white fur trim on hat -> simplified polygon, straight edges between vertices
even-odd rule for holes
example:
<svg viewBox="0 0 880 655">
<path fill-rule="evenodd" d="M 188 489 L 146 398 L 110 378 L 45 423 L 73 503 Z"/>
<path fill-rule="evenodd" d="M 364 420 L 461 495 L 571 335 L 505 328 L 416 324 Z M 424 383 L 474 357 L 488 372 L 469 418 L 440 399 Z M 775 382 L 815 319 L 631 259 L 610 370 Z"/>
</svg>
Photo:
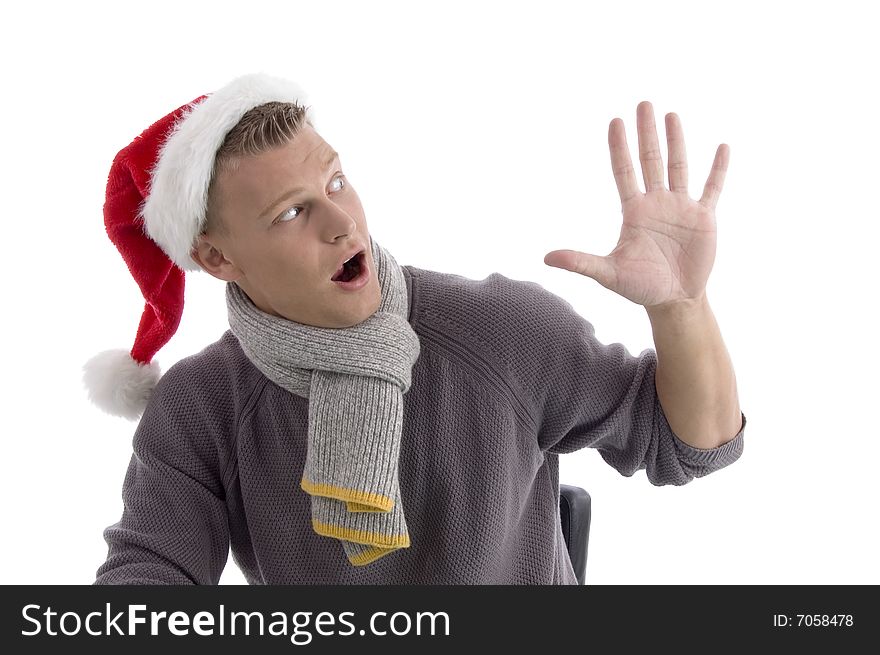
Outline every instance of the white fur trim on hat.
<svg viewBox="0 0 880 655">
<path fill-rule="evenodd" d="M 84 373 L 83 380 L 91 401 L 106 413 L 132 420 L 136 420 L 143 412 L 150 396 L 161 375 L 160 366 L 154 361 L 148 364 L 141 364 L 134 360 L 125 349 L 103 351 L 91 358 L 83 367 Z"/>
<path fill-rule="evenodd" d="M 177 266 L 186 271 L 199 271 L 199 267 L 191 258 L 190 253 L 204 224 L 207 207 L 207 197 L 217 151 L 228 133 L 250 109 L 271 101 L 294 102 L 305 107 L 308 120 L 314 126 L 314 112 L 307 105 L 307 96 L 297 83 L 262 73 L 240 76 L 199 103 L 186 109 L 162 146 L 151 176 L 149 193 L 142 206 L 142 214 L 147 235 L 155 242 Z"/>
</svg>

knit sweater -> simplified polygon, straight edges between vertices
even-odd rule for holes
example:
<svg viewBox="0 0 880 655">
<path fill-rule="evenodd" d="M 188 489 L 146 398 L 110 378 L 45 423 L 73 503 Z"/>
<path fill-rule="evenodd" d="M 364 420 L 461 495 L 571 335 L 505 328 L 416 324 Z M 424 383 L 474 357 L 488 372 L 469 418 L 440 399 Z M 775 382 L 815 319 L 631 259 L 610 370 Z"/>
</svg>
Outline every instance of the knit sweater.
<svg viewBox="0 0 880 655">
<path fill-rule="evenodd" d="M 403 265 L 409 301 L 409 321 L 421 341 L 420 355 L 412 369 L 412 386 L 405 395 L 398 480 L 412 544 L 363 567 L 350 564 L 337 540 L 316 534 L 312 527 L 310 497 L 300 487 L 307 444 L 308 400 L 275 385 L 251 363 L 230 331 L 199 353 L 178 361 L 162 376 L 133 435 L 133 453 L 122 487 L 124 507 L 121 519 L 103 531 L 109 554 L 97 571 L 95 584 L 217 584 L 230 553 L 250 584 L 578 584 L 563 539 L 559 510 L 558 456 L 590 446 L 625 477 L 643 469 L 653 485 L 682 485 L 733 463 L 742 454 L 745 414 L 740 431 L 716 449 L 697 449 L 680 440 L 669 427 L 655 389 L 656 352 L 650 348 L 633 357 L 621 343 L 599 343 L 590 324 L 566 301 L 533 282 L 513 280 L 495 272 L 481 281 Z"/>
</svg>

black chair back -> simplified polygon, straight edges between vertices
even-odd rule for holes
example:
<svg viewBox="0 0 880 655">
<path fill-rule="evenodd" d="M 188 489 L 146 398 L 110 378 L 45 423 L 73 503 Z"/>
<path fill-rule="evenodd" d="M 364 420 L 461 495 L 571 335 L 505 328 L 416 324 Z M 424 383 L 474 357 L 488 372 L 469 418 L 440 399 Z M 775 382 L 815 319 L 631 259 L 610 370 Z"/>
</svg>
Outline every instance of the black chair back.
<svg viewBox="0 0 880 655">
<path fill-rule="evenodd" d="M 591 514 L 591 498 L 588 492 L 580 487 L 564 484 L 560 484 L 560 513 L 563 533 L 571 561 L 579 583 L 584 586 Z"/>
</svg>

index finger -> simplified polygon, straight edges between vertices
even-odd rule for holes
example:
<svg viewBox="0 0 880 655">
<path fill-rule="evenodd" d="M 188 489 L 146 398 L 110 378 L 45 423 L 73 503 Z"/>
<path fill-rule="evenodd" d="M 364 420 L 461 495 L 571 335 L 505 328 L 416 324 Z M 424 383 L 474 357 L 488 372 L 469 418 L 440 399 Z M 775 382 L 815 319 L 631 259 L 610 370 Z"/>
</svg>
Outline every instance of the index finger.
<svg viewBox="0 0 880 655">
<path fill-rule="evenodd" d="M 638 194 L 639 190 L 631 160 L 622 119 L 614 117 L 609 126 L 608 139 L 612 169 L 622 204 Z"/>
</svg>

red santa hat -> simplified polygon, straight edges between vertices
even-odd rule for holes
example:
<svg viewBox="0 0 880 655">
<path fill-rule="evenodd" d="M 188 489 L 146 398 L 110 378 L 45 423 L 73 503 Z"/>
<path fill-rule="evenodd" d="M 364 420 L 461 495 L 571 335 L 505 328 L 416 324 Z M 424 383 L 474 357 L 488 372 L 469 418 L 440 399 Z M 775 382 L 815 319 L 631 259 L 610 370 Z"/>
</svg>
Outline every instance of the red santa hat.
<svg viewBox="0 0 880 655">
<path fill-rule="evenodd" d="M 272 101 L 295 103 L 306 108 L 307 121 L 314 127 L 314 111 L 306 105 L 307 96 L 297 83 L 260 73 L 240 76 L 214 93 L 200 96 L 155 122 L 116 155 L 109 173 L 103 212 L 107 234 L 120 253 L 143 294 L 145 304 L 132 350 L 108 350 L 95 355 L 84 366 L 84 383 L 92 402 L 107 413 L 135 420 L 141 415 L 161 374 L 158 363 L 152 361 L 154 355 L 172 338 L 184 312 L 184 272 L 201 270 L 190 254 L 205 224 L 208 190 L 214 169 L 215 155 L 228 133 L 250 109 Z"/>
</svg>

